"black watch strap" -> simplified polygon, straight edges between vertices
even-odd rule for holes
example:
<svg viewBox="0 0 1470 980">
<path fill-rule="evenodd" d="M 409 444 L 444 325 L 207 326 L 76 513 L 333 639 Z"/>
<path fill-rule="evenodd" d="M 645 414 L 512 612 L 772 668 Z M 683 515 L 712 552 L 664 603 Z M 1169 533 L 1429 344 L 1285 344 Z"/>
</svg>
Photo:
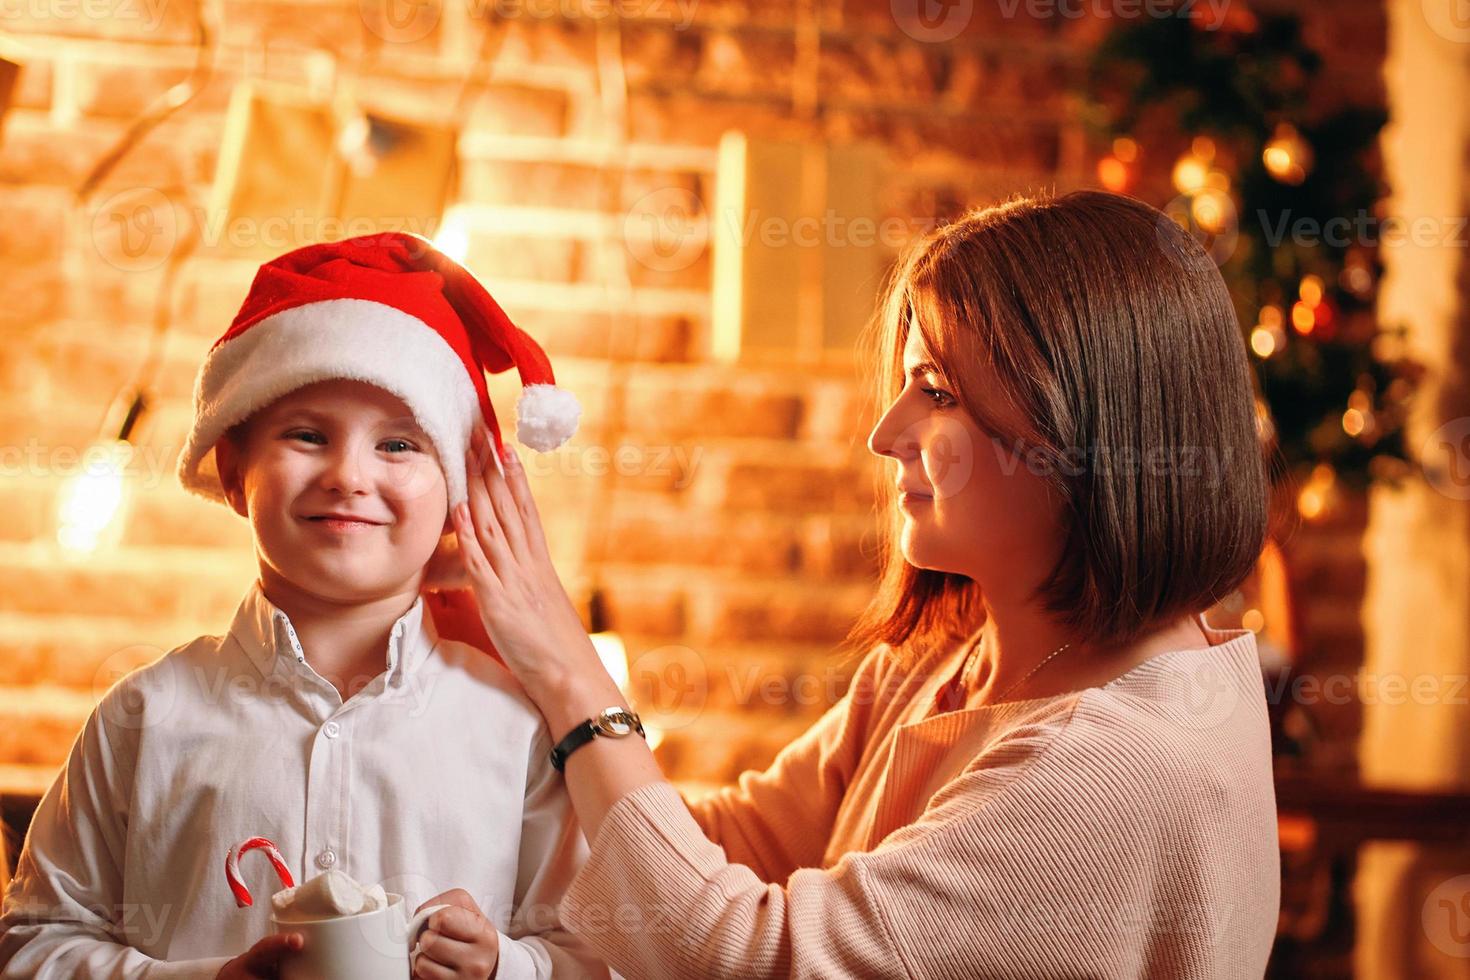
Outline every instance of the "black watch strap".
<svg viewBox="0 0 1470 980">
<path fill-rule="evenodd" d="M 577 726 L 554 747 L 551 753 L 551 761 L 554 768 L 559 772 L 563 771 L 566 758 L 575 750 L 590 742 L 597 734 L 594 724 L 594 720 L 590 718 Z"/>
<path fill-rule="evenodd" d="M 625 737 L 634 733 L 646 737 L 644 728 L 636 713 L 618 706 L 612 706 L 577 726 L 553 748 L 550 761 L 558 772 L 562 771 L 567 758 L 572 752 L 588 743 L 596 736 Z"/>
</svg>

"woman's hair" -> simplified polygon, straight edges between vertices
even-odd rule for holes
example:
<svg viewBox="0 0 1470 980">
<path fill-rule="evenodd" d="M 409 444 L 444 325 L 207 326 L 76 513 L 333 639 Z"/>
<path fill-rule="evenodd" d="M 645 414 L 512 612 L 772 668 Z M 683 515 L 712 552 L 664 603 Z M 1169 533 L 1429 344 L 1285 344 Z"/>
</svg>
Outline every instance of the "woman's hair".
<svg viewBox="0 0 1470 980">
<path fill-rule="evenodd" d="M 0 896 L 8 888 L 10 881 L 9 837 L 10 833 L 8 826 L 0 820 Z"/>
<path fill-rule="evenodd" d="M 1176 617 L 1204 610 L 1235 588 L 1250 571 L 1263 544 L 1267 517 L 1266 462 L 1258 439 L 1251 377 L 1232 301 L 1215 264 L 1192 236 L 1162 213 L 1132 198 L 1083 190 L 1054 198 L 1021 198 L 971 213 L 918 241 L 897 265 L 874 322 L 879 399 L 891 403 L 904 384 L 902 357 L 911 318 L 962 407 L 1016 459 L 1048 480 L 1062 504 L 1065 539 L 1059 559 L 1036 596 L 1068 628 L 1091 643 L 1123 644 Z M 880 479 L 879 495 L 891 520 L 885 530 L 879 591 L 848 639 L 861 650 L 880 642 L 917 649 L 969 635 L 984 621 L 978 583 L 962 575 L 911 567 L 895 548 L 899 516 L 891 504 L 892 482 Z M 1008 424 L 983 411 L 976 397 L 984 386 L 1022 422 Z"/>
</svg>

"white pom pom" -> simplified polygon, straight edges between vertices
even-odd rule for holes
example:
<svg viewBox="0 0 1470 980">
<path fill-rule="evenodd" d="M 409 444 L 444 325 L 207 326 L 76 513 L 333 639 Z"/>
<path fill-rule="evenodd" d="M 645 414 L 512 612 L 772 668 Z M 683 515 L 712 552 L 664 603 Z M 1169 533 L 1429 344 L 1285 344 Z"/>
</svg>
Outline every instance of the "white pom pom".
<svg viewBox="0 0 1470 980">
<path fill-rule="evenodd" d="M 524 387 L 517 406 L 518 415 L 517 436 L 521 443 L 540 452 L 547 452 L 561 445 L 576 432 L 581 413 L 581 405 L 571 392 L 549 384 L 532 384 Z"/>
</svg>

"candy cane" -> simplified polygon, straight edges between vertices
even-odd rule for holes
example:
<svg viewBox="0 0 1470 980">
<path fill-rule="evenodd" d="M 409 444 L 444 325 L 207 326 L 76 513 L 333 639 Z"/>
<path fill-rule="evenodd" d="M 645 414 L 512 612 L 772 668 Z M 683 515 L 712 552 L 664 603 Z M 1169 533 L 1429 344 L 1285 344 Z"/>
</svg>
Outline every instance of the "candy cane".
<svg viewBox="0 0 1470 980">
<path fill-rule="evenodd" d="M 293 887 L 295 883 L 290 871 L 275 844 L 265 837 L 253 837 L 242 842 L 231 849 L 227 855 L 225 869 L 228 882 L 237 902 L 237 907 L 243 908 L 253 905 L 251 894 L 241 877 L 239 864 L 241 855 L 251 850 L 263 849 L 275 870 L 284 888 Z"/>
</svg>

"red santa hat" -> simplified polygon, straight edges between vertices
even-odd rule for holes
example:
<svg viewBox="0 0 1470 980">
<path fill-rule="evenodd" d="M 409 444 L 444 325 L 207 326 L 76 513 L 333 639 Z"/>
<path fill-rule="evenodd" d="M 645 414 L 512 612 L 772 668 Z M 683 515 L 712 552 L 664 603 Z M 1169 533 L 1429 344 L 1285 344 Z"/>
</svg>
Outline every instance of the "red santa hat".
<svg viewBox="0 0 1470 980">
<path fill-rule="evenodd" d="M 296 249 L 261 266 L 234 322 L 208 353 L 194 384 L 194 422 L 177 465 L 177 476 L 186 490 L 225 503 L 212 449 L 226 430 L 295 389 L 325 379 L 357 379 L 385 389 L 403 400 L 436 448 L 445 474 L 451 508 L 468 496 L 464 460 L 473 426 L 485 421 L 500 451 L 503 444 L 483 375 L 517 368 L 523 388 L 518 404 L 517 436 L 522 443 L 541 452 L 557 448 L 575 432 L 581 409 L 573 395 L 556 386 L 550 363 L 542 349 L 511 321 L 475 277 L 420 236 L 402 233 L 381 233 Z"/>
</svg>

